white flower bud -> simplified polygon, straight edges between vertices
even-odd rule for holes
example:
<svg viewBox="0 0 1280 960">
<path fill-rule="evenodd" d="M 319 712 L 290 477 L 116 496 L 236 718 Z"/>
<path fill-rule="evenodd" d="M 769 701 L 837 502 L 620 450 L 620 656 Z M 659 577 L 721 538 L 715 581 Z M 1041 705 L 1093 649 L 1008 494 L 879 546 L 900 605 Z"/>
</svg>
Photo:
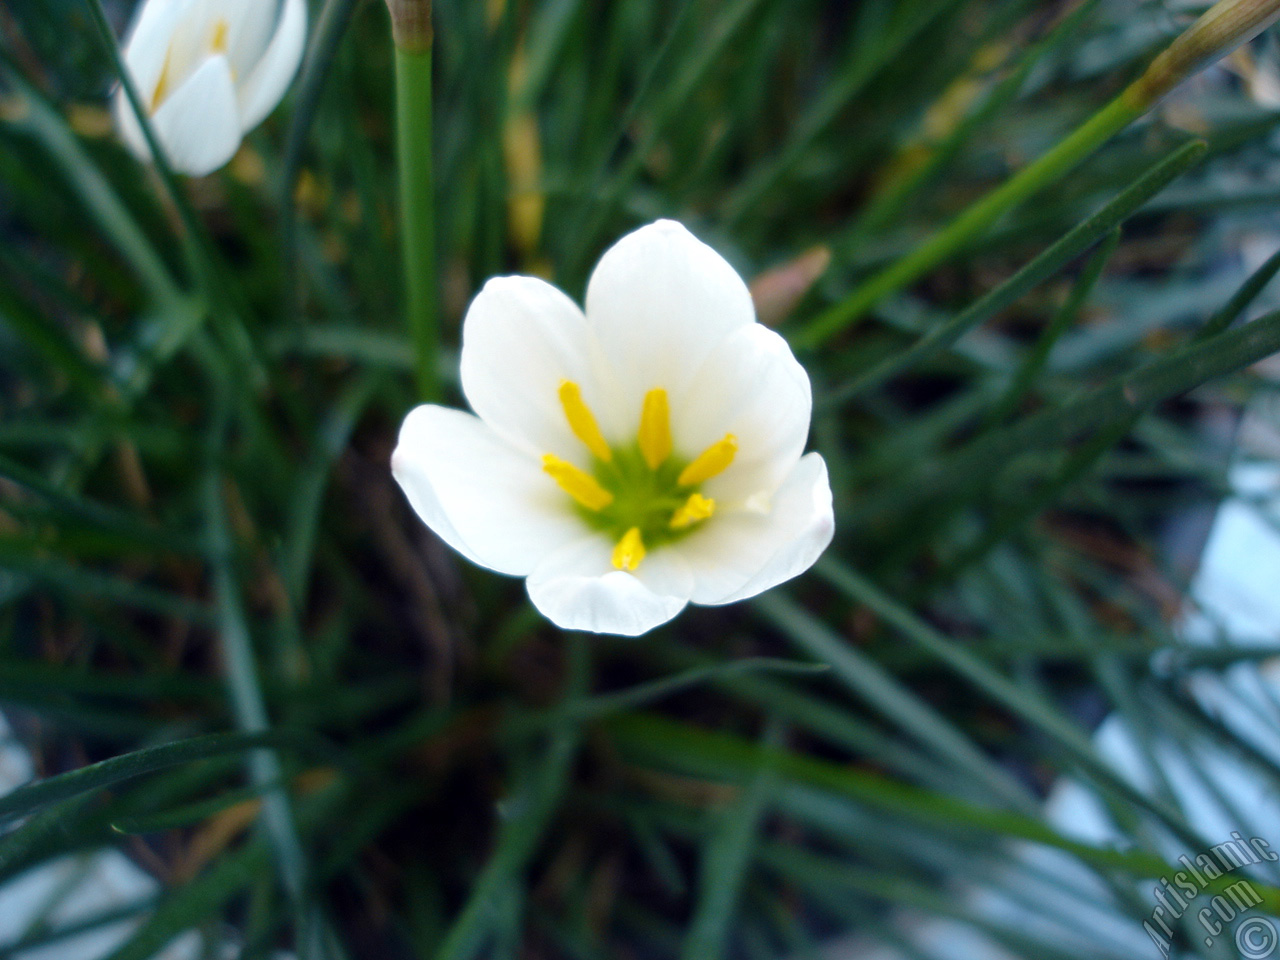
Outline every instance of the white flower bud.
<svg viewBox="0 0 1280 960">
<path fill-rule="evenodd" d="M 282 99 L 299 66 L 305 44 L 307 8 L 302 0 L 145 0 L 137 14 L 124 51 L 125 63 L 165 157 L 174 170 L 197 177 L 211 173 L 231 160 L 246 133 L 258 125 Z M 122 88 L 116 95 L 115 115 L 122 138 L 139 159 L 150 160 L 152 156 L 134 111 Z"/>
</svg>

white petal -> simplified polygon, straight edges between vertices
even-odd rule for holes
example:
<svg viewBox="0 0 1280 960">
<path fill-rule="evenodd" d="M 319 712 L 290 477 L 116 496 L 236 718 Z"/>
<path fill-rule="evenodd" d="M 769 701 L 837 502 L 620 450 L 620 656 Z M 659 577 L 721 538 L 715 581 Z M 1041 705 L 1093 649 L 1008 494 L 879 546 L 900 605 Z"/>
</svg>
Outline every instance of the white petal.
<svg viewBox="0 0 1280 960">
<path fill-rule="evenodd" d="M 526 584 L 530 598 L 540 612 L 558 626 L 567 629 L 626 636 L 638 636 L 675 617 L 686 606 L 693 583 L 689 570 L 681 558 L 670 550 L 652 551 L 633 573 L 613 569 L 611 561 L 613 545 L 600 535 L 592 535 L 563 547 L 543 560 L 529 577 Z"/>
<path fill-rule="evenodd" d="M 404 421 L 392 459 L 392 472 L 421 519 L 452 547 L 479 565 L 510 575 L 527 575 L 554 549 L 582 536 L 585 527 L 573 512 L 569 499 L 542 470 L 538 462 L 509 446 L 479 419 L 465 412 L 426 404 L 411 411 Z"/>
<path fill-rule="evenodd" d="M 122 140 L 135 157 L 144 162 L 150 162 L 151 156 L 141 126 L 122 86 L 117 89 L 113 103 L 113 112 L 117 130 Z M 140 95 L 145 106 L 148 94 L 140 89 Z"/>
<path fill-rule="evenodd" d="M 238 80 L 243 82 L 262 58 L 278 28 L 284 13 L 284 4 L 279 0 L 217 0 L 214 4 L 214 17 L 228 23 L 227 54 L 236 72 Z"/>
<path fill-rule="evenodd" d="M 754 308 L 745 282 L 723 258 L 677 222 L 664 220 L 639 229 L 621 239 L 604 254 L 591 277 L 586 296 L 586 315 L 605 356 L 617 373 L 621 404 L 612 427 L 615 432 L 634 433 L 645 392 L 658 386 L 679 393 L 720 340 L 735 329 L 754 322 Z"/>
<path fill-rule="evenodd" d="M 152 94 L 163 69 L 175 29 L 182 22 L 192 5 L 192 0 L 149 0 L 139 7 L 124 47 L 124 59 L 133 80 L 145 100 Z"/>
<path fill-rule="evenodd" d="M 731 333 L 712 351 L 684 394 L 671 398 L 673 439 L 679 453 L 689 460 L 730 432 L 738 439 L 738 452 L 730 468 L 704 485 L 703 492 L 725 507 L 740 505 L 751 496 L 772 496 L 800 458 L 808 437 L 812 407 L 809 378 L 781 336 L 757 323 Z"/>
<path fill-rule="evenodd" d="M 551 453 L 583 464 L 587 451 L 570 430 L 557 392 L 563 379 L 578 382 L 589 405 L 598 406 L 589 353 L 591 338 L 581 311 L 569 298 L 552 285 L 533 277 L 510 276 L 491 279 L 473 300 L 463 322 L 460 373 L 463 390 L 474 412 L 507 440 L 535 454 Z"/>
<path fill-rule="evenodd" d="M 697 579 L 691 598 L 694 603 L 711 605 L 726 604 L 753 596 L 796 576 L 811 566 L 831 541 L 834 530 L 832 499 L 826 464 L 818 453 L 810 453 L 799 460 L 776 494 L 767 515 L 743 511 L 714 516 L 704 527 L 671 547 L 683 556 Z"/>
<path fill-rule="evenodd" d="M 166 66 L 167 83 L 170 90 L 178 89 L 209 57 L 227 54 L 227 49 L 215 49 L 214 40 L 221 24 L 226 23 L 228 39 L 233 29 L 232 21 L 226 12 L 227 0 L 188 0 L 183 4 L 184 12 L 179 22 L 175 24 L 171 33 Z M 237 77 L 235 63 L 229 60 L 233 82 Z M 231 0 L 236 7 L 244 0 Z M 240 14 L 238 9 L 232 13 Z"/>
<path fill-rule="evenodd" d="M 225 165 L 234 154 L 242 138 L 234 88 L 228 62 L 220 55 L 208 59 L 169 96 L 151 118 L 151 123 L 170 163 L 176 171 L 194 176 L 203 176 Z"/>
<path fill-rule="evenodd" d="M 304 0 L 285 0 L 274 35 L 250 74 L 242 78 L 239 91 L 242 131 L 247 132 L 257 126 L 280 102 L 298 69 L 304 51 L 306 36 L 306 8 Z"/>
<path fill-rule="evenodd" d="M 191 6 L 192 0 L 147 0 L 138 9 L 123 50 L 123 59 L 145 110 L 150 106 L 168 55 L 173 33 Z M 149 160 L 150 156 L 139 124 L 122 87 L 116 93 L 114 105 L 117 126 L 125 142 L 139 159 Z"/>
</svg>

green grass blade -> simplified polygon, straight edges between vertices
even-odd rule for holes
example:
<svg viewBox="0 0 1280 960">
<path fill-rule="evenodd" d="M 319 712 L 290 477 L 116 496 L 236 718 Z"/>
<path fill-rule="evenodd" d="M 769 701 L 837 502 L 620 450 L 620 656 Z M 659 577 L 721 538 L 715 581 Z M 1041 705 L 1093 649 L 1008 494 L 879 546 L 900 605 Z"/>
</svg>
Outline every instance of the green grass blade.
<svg viewBox="0 0 1280 960">
<path fill-rule="evenodd" d="M 823 623 L 775 593 L 760 597 L 752 603 L 797 646 L 822 663 L 830 664 L 836 676 L 858 697 L 870 703 L 940 759 L 954 764 L 1010 807 L 1028 813 L 1036 809 L 1036 803 L 1025 788 L 975 746 L 967 736 L 904 686 L 881 666 L 836 635 Z"/>
<path fill-rule="evenodd" d="M 761 165 L 729 199 L 724 219 L 730 224 L 739 223 L 811 149 L 815 140 L 839 117 L 842 111 L 878 74 L 907 48 L 915 37 L 956 5 L 956 0 L 934 0 L 924 5 L 924 12 L 912 10 L 904 17 L 906 24 L 895 24 L 876 39 L 870 52 L 865 52 L 849 69 L 843 70 L 837 82 L 825 85 L 820 95 L 794 125 L 794 131 L 775 158 Z"/>
<path fill-rule="evenodd" d="M 1004 422 L 1029 392 L 1044 369 L 1054 345 L 1078 320 L 1080 313 L 1105 269 L 1121 238 L 1121 232 L 1118 225 L 1107 236 L 1087 261 L 1064 303 L 1053 316 L 1014 374 L 1007 391 L 993 407 L 987 419 L 989 425 Z"/>
<path fill-rule="evenodd" d="M 275 730 L 256 734 L 233 733 L 212 734 L 134 751 L 23 786 L 0 798 L 0 823 L 35 811 L 50 804 L 88 792 L 95 792 L 148 773 L 226 754 L 246 752 L 260 747 L 305 748 L 314 749 L 318 742 L 313 738 L 295 731 Z"/>
<path fill-rule="evenodd" d="M 749 781 L 739 797 L 717 815 L 718 825 L 704 844 L 697 902 L 681 954 L 684 960 L 717 960 L 728 952 L 734 917 L 761 826 L 777 786 L 777 772 L 765 766 Z M 782 732 L 772 723 L 762 740 L 777 747 Z"/>
<path fill-rule="evenodd" d="M 241 848 L 217 859 L 206 873 L 171 891 L 161 903 L 155 914 L 123 945 L 107 956 L 104 960 L 150 960 L 177 935 L 189 929 L 199 927 L 228 901 L 254 882 L 263 872 L 271 868 L 271 849 L 265 841 L 255 840 Z"/>
<path fill-rule="evenodd" d="M 1232 298 L 1206 322 L 1197 335 L 1197 340 L 1206 340 L 1227 329 L 1256 298 L 1280 270 L 1280 251 L 1277 251 L 1255 270 Z"/>
<path fill-rule="evenodd" d="M 70 184 L 104 235 L 109 238 L 119 253 L 162 309 L 171 309 L 184 303 L 186 298 L 164 261 L 110 184 L 91 159 L 58 111 L 16 71 L 10 67 L 4 71 L 18 91 L 23 103 L 9 122 L 37 141 Z"/>
<path fill-rule="evenodd" d="M 857 602 L 867 606 L 902 635 L 926 650 L 977 688 L 1041 731 L 1067 751 L 1104 788 L 1119 795 L 1136 808 L 1150 810 L 1194 849 L 1207 849 L 1210 843 L 1198 835 L 1176 810 L 1144 795 L 1100 757 L 1086 734 L 1049 703 L 1026 690 L 964 648 L 945 637 L 909 611 L 883 594 L 871 583 L 844 564 L 828 559 L 820 562 L 823 577 Z"/>
<path fill-rule="evenodd" d="M 925 494 L 931 499 L 989 480 L 992 464 L 1001 464 L 1024 452 L 1062 445 L 1108 422 L 1114 423 L 1214 379 L 1242 369 L 1280 351 L 1280 311 L 1176 351 L 1064 405 L 1040 411 L 1010 427 L 987 433 L 951 456 L 940 458 L 926 465 L 908 486 L 900 485 L 861 502 L 855 510 L 860 517 L 883 516 L 887 511 L 897 514 L 914 509 Z"/>
<path fill-rule="evenodd" d="M 581 723 L 595 721 L 612 714 L 629 710 L 698 686 L 748 674 L 789 674 L 810 675 L 827 673 L 827 665 L 765 657 L 751 657 L 703 667 L 694 667 L 671 676 L 640 684 L 624 690 L 576 700 L 548 713 L 542 722 L 554 724 L 564 722 Z"/>
<path fill-rule="evenodd" d="M 494 913 L 535 852 L 565 792 L 572 764 L 577 754 L 581 736 L 578 725 L 566 723 L 553 734 L 545 752 L 512 806 L 512 816 L 502 824 L 495 848 L 474 885 L 467 902 L 447 934 L 434 960 L 468 960 L 480 954 L 490 934 Z M 573 633 L 570 637 L 572 662 L 566 704 L 581 696 L 589 681 L 587 637 Z"/>
<path fill-rule="evenodd" d="M 32 818 L 18 827 L 0 836 L 0 878 L 7 878 L 13 875 L 16 868 L 23 867 L 39 856 L 41 847 L 49 840 L 63 833 L 88 810 L 90 804 L 95 798 L 93 793 L 83 793 L 56 802 L 35 814 Z M 9 797 L 2 797 L 0 801 L 0 811 L 4 802 Z"/>
<path fill-rule="evenodd" d="M 974 141 L 980 129 L 1016 98 L 1024 86 L 1031 71 L 1050 53 L 1062 46 L 1094 12 L 1100 0 L 1087 0 L 1072 8 L 1049 33 L 1024 54 L 1021 60 L 945 139 L 931 149 L 927 159 L 914 168 L 911 173 L 891 183 L 888 188 L 872 197 L 847 232 L 832 247 L 838 254 L 860 246 L 867 238 L 884 229 L 902 214 L 909 200 L 942 175 L 963 149 Z"/>
<path fill-rule="evenodd" d="M 823 398 L 823 405 L 845 402 L 874 388 L 952 345 L 965 333 L 987 320 L 1055 273 L 1117 227 L 1153 196 L 1200 160 L 1208 149 L 1204 141 L 1194 141 L 1177 149 L 1153 166 L 1095 214 L 1083 221 L 1004 282 L 950 320 L 935 328 L 910 347 L 888 358 Z M 819 320 L 802 335 L 801 344 L 813 346 L 821 341 L 809 332 L 818 328 Z"/>
<path fill-rule="evenodd" d="M 227 670 L 228 694 L 236 724 L 243 732 L 250 735 L 268 732 L 271 726 L 259 680 L 258 669 L 243 605 L 231 565 L 232 544 L 225 514 L 222 479 L 214 461 L 206 472 L 204 488 L 205 510 L 221 647 Z M 267 793 L 262 810 L 262 819 L 274 851 L 274 863 L 295 906 L 301 911 L 305 906 L 308 870 L 286 789 L 282 786 L 283 776 L 278 756 L 270 752 L 259 750 L 250 754 L 248 760 L 251 779 L 256 786 L 278 784 Z M 215 457 L 221 445 L 221 426 L 213 430 Z"/>
</svg>

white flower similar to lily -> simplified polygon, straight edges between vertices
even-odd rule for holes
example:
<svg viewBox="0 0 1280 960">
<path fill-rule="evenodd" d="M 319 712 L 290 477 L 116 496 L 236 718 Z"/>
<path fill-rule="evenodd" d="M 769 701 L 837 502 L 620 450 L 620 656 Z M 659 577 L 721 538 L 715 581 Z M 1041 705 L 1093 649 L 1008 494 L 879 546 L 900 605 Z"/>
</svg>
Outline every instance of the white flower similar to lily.
<svg viewBox="0 0 1280 960">
<path fill-rule="evenodd" d="M 125 62 L 165 156 L 175 170 L 197 177 L 224 166 L 234 155 L 245 134 L 258 125 L 282 99 L 299 65 L 306 40 L 306 0 L 144 0 L 137 14 L 124 53 Z M 136 116 L 122 88 L 114 101 L 117 125 L 125 142 L 140 159 L 149 160 L 152 156 Z"/>
<path fill-rule="evenodd" d="M 532 603 L 562 628 L 634 636 L 672 619 L 687 603 L 723 605 L 756 595 L 810 568 L 832 538 L 834 525 L 827 466 L 817 453 L 804 454 L 812 407 L 809 379 L 781 337 L 757 322 L 747 286 L 727 262 L 676 222 L 659 220 L 624 237 L 605 253 L 589 282 L 585 313 L 558 289 L 535 277 L 494 277 L 475 298 L 463 322 L 461 384 L 475 415 L 435 405 L 418 406 L 405 419 L 392 460 L 392 471 L 418 515 L 445 541 L 476 564 L 524 578 Z"/>
</svg>

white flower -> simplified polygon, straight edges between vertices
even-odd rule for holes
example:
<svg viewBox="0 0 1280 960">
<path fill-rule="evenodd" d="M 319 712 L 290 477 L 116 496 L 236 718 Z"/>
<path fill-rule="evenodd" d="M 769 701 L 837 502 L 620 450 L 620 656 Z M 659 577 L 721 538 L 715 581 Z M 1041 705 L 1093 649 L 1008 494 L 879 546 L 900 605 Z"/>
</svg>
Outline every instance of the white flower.
<svg viewBox="0 0 1280 960">
<path fill-rule="evenodd" d="M 461 383 L 475 415 L 434 405 L 419 406 L 406 417 L 392 461 L 392 471 L 418 515 L 444 540 L 473 562 L 502 573 L 524 577 L 533 605 L 561 628 L 636 636 L 674 617 L 688 603 L 715 605 L 749 598 L 808 569 L 832 539 L 834 523 L 826 464 L 816 452 L 802 456 L 811 416 L 810 381 L 782 337 L 756 322 L 748 288 L 727 262 L 676 222 L 660 221 L 627 235 L 605 253 L 589 282 L 585 314 L 557 288 L 532 277 L 492 278 L 472 302 L 462 326 Z"/>
<path fill-rule="evenodd" d="M 220 168 L 232 158 L 245 134 L 259 124 L 281 100 L 298 68 L 306 38 L 306 0 L 144 0 L 137 14 L 123 56 L 157 138 L 174 170 L 199 177 Z M 122 89 L 117 92 L 115 106 L 117 125 L 125 142 L 141 160 L 152 158 L 134 111 Z"/>
</svg>

